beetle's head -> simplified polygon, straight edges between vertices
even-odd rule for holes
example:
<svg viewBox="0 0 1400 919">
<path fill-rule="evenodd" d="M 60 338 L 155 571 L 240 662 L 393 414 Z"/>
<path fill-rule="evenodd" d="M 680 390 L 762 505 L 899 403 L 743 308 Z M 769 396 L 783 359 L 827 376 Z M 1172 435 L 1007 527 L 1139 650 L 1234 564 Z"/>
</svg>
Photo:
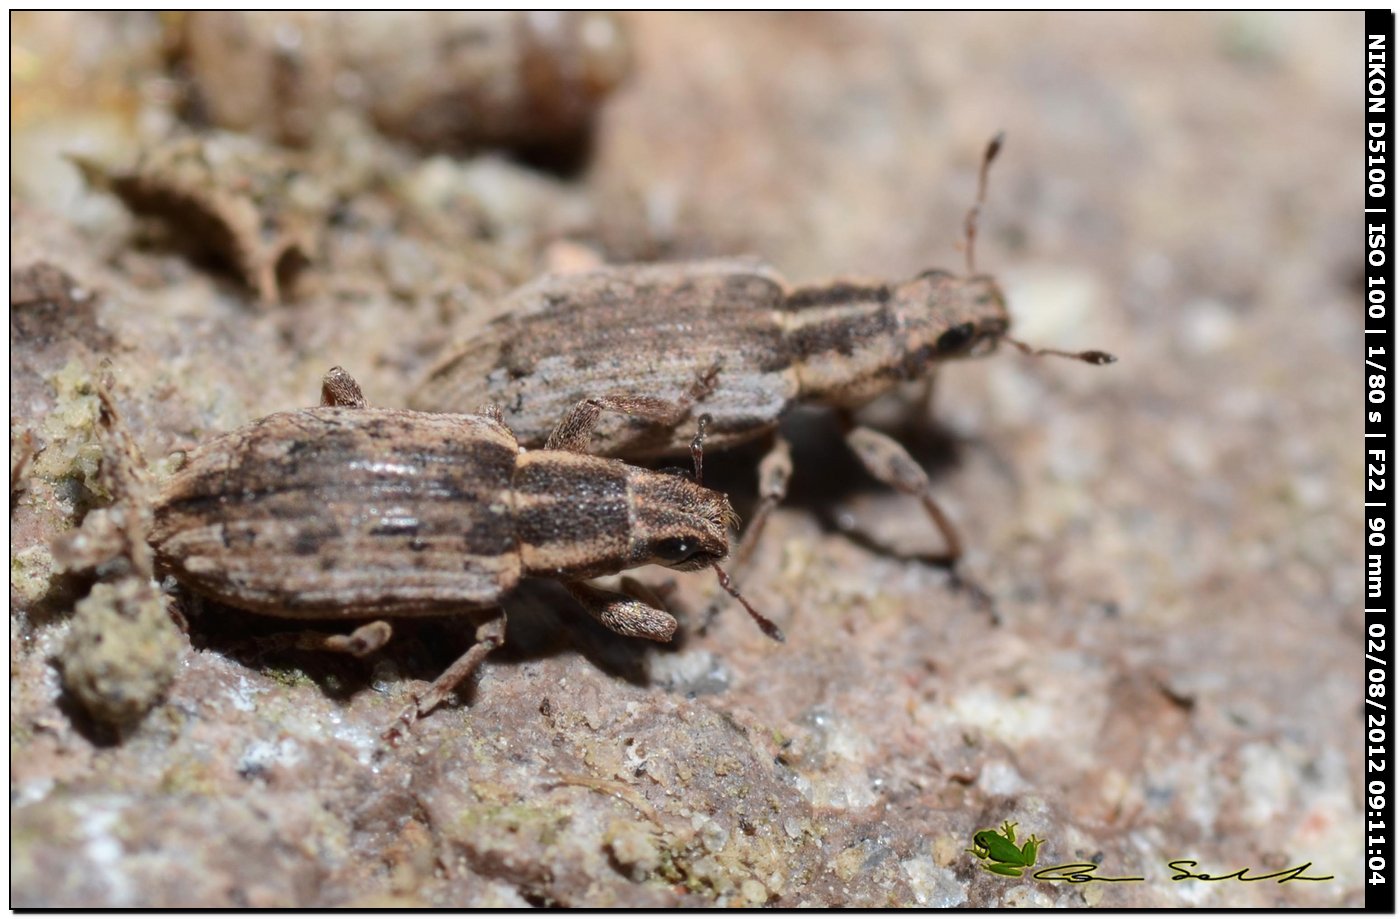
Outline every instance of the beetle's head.
<svg viewBox="0 0 1400 919">
<path fill-rule="evenodd" d="M 738 518 L 724 494 L 705 488 L 683 475 L 629 467 L 628 475 L 632 514 L 628 566 L 656 564 L 682 571 L 690 571 L 709 566 L 726 557 L 729 551 L 729 530 L 738 528 Z"/>
<path fill-rule="evenodd" d="M 965 252 L 968 272 L 962 278 L 941 270 L 927 271 L 893 291 L 901 329 L 906 330 L 901 371 L 906 380 L 923 376 L 932 364 L 945 360 L 989 354 L 1003 341 L 1028 354 L 1062 356 L 1093 364 L 1113 363 L 1114 356 L 1098 350 L 1075 352 L 1032 347 L 1009 337 L 1010 317 L 1002 290 L 992 277 L 976 272 L 975 249 L 978 218 L 986 193 L 988 171 L 1004 140 L 1000 133 L 988 145 L 980 168 L 977 199 L 965 218 Z"/>
<path fill-rule="evenodd" d="M 782 630 L 756 609 L 739 592 L 718 562 L 728 554 L 728 532 L 738 527 L 740 521 L 725 495 L 703 488 L 703 445 L 710 416 L 703 413 L 698 419 L 697 433 L 691 444 L 694 478 L 683 472 L 660 472 L 631 468 L 629 474 L 629 489 L 632 496 L 631 548 L 634 554 L 633 564 L 652 563 L 687 571 L 709 566 L 714 572 L 722 589 L 736 599 L 765 634 L 776 641 L 785 641 Z"/>
<path fill-rule="evenodd" d="M 990 354 L 1009 331 L 1010 319 L 1003 293 L 994 279 L 986 275 L 958 277 L 946 271 L 933 270 L 925 272 L 897 289 L 896 298 L 906 326 L 917 339 L 907 353 L 920 356 L 929 361 L 939 361 Z"/>
<path fill-rule="evenodd" d="M 1075 351 L 1033 347 L 1009 336 L 1010 318 L 1003 293 L 994 279 L 986 275 L 959 277 L 944 271 L 932 270 L 900 285 L 894 293 L 901 324 L 905 337 L 901 369 L 904 380 L 924 377 L 931 366 L 942 361 L 990 354 L 1002 341 L 1029 355 L 1065 357 L 1096 365 L 1112 363 L 1117 359 L 1113 355 L 1097 350 Z"/>
<path fill-rule="evenodd" d="M 986 195 L 988 171 L 1003 143 L 1003 135 L 999 133 L 987 145 L 979 172 L 977 199 L 965 218 L 965 253 L 968 271 L 962 278 L 942 270 L 926 271 L 897 289 L 896 298 L 901 317 L 915 340 L 907 343 L 909 359 L 924 364 L 962 357 L 989 354 L 1007 334 L 1010 324 L 1005 298 L 999 286 L 991 276 L 976 272 L 975 249 L 978 217 Z M 910 367 L 907 371 L 923 370 Z"/>
</svg>

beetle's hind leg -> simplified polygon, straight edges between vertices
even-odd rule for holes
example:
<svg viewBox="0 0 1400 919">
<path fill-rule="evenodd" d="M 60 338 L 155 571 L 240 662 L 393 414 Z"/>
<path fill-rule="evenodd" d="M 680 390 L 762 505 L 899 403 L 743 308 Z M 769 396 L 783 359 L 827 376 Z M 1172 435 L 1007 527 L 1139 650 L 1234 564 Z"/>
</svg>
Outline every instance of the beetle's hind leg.
<svg viewBox="0 0 1400 919">
<path fill-rule="evenodd" d="M 384 739 L 392 742 L 408 730 L 415 721 L 429 713 L 460 685 L 472 675 L 489 654 L 504 644 L 506 633 L 506 618 L 504 609 L 498 607 L 484 610 L 473 610 L 468 613 L 476 624 L 475 643 L 428 686 L 399 716 L 383 735 Z"/>
<path fill-rule="evenodd" d="M 440 703 L 477 669 L 485 657 L 505 643 L 506 631 L 506 617 L 503 608 L 496 608 L 471 614 L 476 624 L 475 643 L 451 665 L 417 698 L 416 711 L 418 717 L 426 715 Z"/>
<path fill-rule="evenodd" d="M 306 631 L 297 634 L 296 647 L 305 650 L 319 650 L 350 654 L 356 657 L 364 657 L 384 647 L 392 636 L 392 629 L 389 623 L 382 620 L 377 620 L 358 628 L 348 635 L 336 634 L 328 634 Z"/>
</svg>

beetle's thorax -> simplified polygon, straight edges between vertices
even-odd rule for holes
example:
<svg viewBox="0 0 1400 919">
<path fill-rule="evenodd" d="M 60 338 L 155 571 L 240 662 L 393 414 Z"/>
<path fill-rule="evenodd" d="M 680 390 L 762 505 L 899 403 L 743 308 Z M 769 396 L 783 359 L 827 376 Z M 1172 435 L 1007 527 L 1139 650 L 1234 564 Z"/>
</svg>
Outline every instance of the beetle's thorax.
<svg viewBox="0 0 1400 919">
<path fill-rule="evenodd" d="M 610 574 L 653 562 L 686 571 L 725 557 L 728 551 L 728 528 L 737 522 L 725 498 L 682 477 L 629 466 L 619 461 L 569 452 L 545 450 L 519 454 L 512 489 L 514 527 L 525 574 L 569 581 Z"/>
<path fill-rule="evenodd" d="M 842 406 L 861 405 L 903 381 L 922 378 L 940 361 L 989 353 L 1009 328 L 1009 316 L 999 286 L 988 276 L 957 277 L 944 271 L 930 271 L 897 285 L 840 283 L 794 290 L 786 300 L 785 333 L 794 354 L 802 399 Z"/>
<path fill-rule="evenodd" d="M 525 574 L 571 580 L 621 571 L 628 567 L 631 514 L 625 467 L 597 457 L 560 451 L 535 451 L 518 454 L 511 492 L 514 526 Z"/>
</svg>

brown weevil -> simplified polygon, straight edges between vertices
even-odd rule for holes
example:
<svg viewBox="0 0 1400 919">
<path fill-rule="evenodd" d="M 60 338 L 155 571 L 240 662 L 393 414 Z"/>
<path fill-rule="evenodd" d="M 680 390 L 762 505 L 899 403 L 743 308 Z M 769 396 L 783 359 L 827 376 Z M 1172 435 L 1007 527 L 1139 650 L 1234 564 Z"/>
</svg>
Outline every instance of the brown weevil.
<svg viewBox="0 0 1400 919">
<path fill-rule="evenodd" d="M 687 445 L 686 418 L 701 413 L 709 417 L 709 446 L 720 448 L 771 436 L 774 442 L 759 469 L 760 504 L 733 558 L 736 568 L 745 562 L 772 510 L 785 495 L 792 470 L 789 447 L 777 430 L 780 418 L 798 403 L 829 406 L 840 414 L 848 444 L 870 475 L 901 492 L 917 496 L 944 540 L 944 551 L 924 558 L 952 568 L 963 552 L 956 530 L 932 497 L 926 472 L 896 440 L 852 420 L 851 411 L 906 381 L 928 379 L 944 361 L 991 353 L 1002 341 L 1030 354 L 1056 354 L 1099 365 L 1115 359 L 1101 351 L 1068 352 L 1032 348 L 1009 337 L 1010 318 L 1002 291 L 993 277 L 975 272 L 974 250 L 977 216 L 985 195 L 988 167 L 1000 148 L 1000 135 L 989 144 L 981 164 L 977 201 L 965 220 L 967 275 L 932 269 L 901 283 L 834 282 L 791 288 L 772 268 L 746 260 L 618 266 L 575 275 L 544 276 L 515 291 L 497 319 L 470 339 L 450 349 L 409 399 L 414 409 L 448 411 L 489 400 L 502 406 L 505 418 L 525 445 L 543 444 L 560 412 L 588 392 L 643 393 L 670 404 L 669 414 L 650 418 L 614 416 L 599 426 L 590 449 L 604 455 L 637 459 L 681 453 Z"/>
<path fill-rule="evenodd" d="M 651 563 L 686 572 L 708 566 L 727 584 L 718 562 L 729 553 L 728 531 L 738 523 L 726 497 L 680 474 L 656 472 L 583 452 L 595 421 L 604 410 L 646 413 L 657 408 L 650 399 L 583 399 L 566 414 L 544 450 L 525 451 L 495 411 L 471 416 L 367 407 L 357 383 L 338 367 L 325 376 L 320 407 L 277 413 L 201 444 L 165 485 L 156 503 L 151 538 L 158 566 L 194 592 L 234 607 L 283 618 L 377 619 L 348 636 L 325 637 L 317 646 L 364 655 L 384 645 L 391 633 L 383 617 L 469 613 L 477 624 L 476 643 L 419 697 L 403 718 L 407 722 L 430 711 L 504 641 L 505 619 L 499 604 L 524 576 L 559 580 L 593 617 L 616 633 L 664 642 L 671 639 L 677 620 L 648 600 L 602 590 L 585 580 Z M 761 625 L 777 637 L 776 628 L 754 612 Z M 694 438 L 698 472 L 701 437 Z"/>
</svg>

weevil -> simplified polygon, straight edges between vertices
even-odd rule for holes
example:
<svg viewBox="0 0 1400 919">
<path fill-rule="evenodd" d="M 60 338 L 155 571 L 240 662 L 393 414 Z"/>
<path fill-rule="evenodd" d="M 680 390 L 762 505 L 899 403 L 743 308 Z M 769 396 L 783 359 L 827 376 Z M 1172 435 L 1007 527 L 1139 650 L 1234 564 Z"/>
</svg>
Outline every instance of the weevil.
<svg viewBox="0 0 1400 919">
<path fill-rule="evenodd" d="M 433 151 L 485 144 L 522 147 L 575 138 L 587 130 L 600 106 L 632 68 L 627 23 L 613 12 L 384 11 L 343 18 L 324 12 L 270 10 L 193 12 L 165 17 L 167 45 L 189 76 L 190 105 L 202 117 L 229 130 L 255 133 L 284 144 L 302 147 L 327 137 L 334 111 L 348 108 L 360 112 L 384 135 Z"/>
<path fill-rule="evenodd" d="M 586 580 L 653 563 L 684 572 L 709 566 L 728 584 L 718 562 L 729 553 L 728 532 L 738 521 L 726 497 L 682 475 L 648 470 L 583 452 L 593 424 L 605 410 L 647 412 L 656 407 L 646 400 L 583 399 L 566 414 L 545 449 L 525 451 L 498 414 L 433 414 L 368 406 L 356 381 L 336 367 L 323 380 L 321 406 L 271 415 L 199 445 L 164 486 L 155 506 L 151 538 L 158 566 L 194 592 L 234 607 L 283 618 L 375 619 L 348 635 L 328 636 L 318 646 L 363 655 L 382 647 L 392 633 L 385 618 L 466 613 L 476 622 L 476 642 L 425 691 L 405 715 L 406 722 L 428 713 L 505 640 L 505 618 L 499 604 L 525 576 L 559 580 L 591 616 L 616 633 L 662 642 L 670 640 L 678 622 L 653 600 L 598 589 Z M 693 437 L 698 472 L 703 437 Z"/>
<path fill-rule="evenodd" d="M 989 145 L 981 163 L 977 198 L 965 221 L 967 275 L 932 269 L 900 283 L 837 281 L 793 288 L 775 270 L 752 260 L 725 260 L 609 267 L 587 273 L 541 277 L 514 292 L 498 317 L 474 337 L 449 349 L 409 399 L 413 408 L 440 412 L 486 400 L 498 403 L 523 444 L 544 443 L 559 412 L 587 392 L 645 393 L 671 406 L 663 417 L 610 417 L 596 432 L 591 447 L 600 454 L 636 459 L 676 454 L 686 448 L 686 419 L 697 412 L 709 416 L 709 446 L 721 448 L 769 436 L 774 442 L 759 467 L 760 503 L 734 557 L 734 567 L 744 564 L 771 513 L 785 495 L 793 468 L 789 446 L 777 431 L 781 417 L 797 404 L 825 405 L 838 411 L 849 446 L 872 477 L 918 499 L 943 538 L 944 550 L 923 558 L 952 568 L 963 553 L 957 531 L 932 496 L 926 472 L 895 439 L 853 421 L 851 411 L 904 382 L 930 378 L 943 362 L 991 353 L 1002 341 L 1030 354 L 1052 354 L 1103 365 L 1115 359 L 1102 351 L 1069 352 L 1033 348 L 1009 337 L 1010 318 L 1002 290 L 993 277 L 976 271 L 974 253 L 977 217 L 985 197 L 988 168 L 1002 145 L 1000 134 Z"/>
</svg>

